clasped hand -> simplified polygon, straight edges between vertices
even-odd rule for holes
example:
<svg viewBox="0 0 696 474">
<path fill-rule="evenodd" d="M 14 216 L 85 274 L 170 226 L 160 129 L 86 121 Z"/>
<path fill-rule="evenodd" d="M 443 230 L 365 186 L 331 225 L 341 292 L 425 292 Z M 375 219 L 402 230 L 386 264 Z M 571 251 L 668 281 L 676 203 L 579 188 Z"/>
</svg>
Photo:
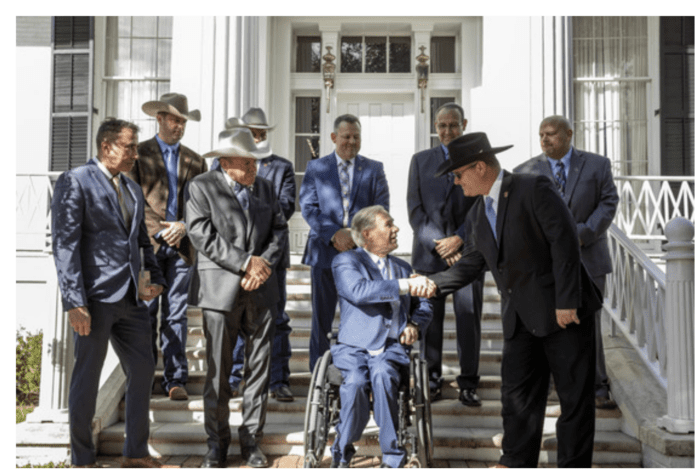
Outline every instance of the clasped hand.
<svg viewBox="0 0 696 474">
<path fill-rule="evenodd" d="M 413 274 L 408 280 L 409 287 L 409 291 L 412 296 L 427 298 L 430 298 L 436 295 L 437 287 L 435 283 L 427 277 L 417 274 Z"/>
<path fill-rule="evenodd" d="M 452 258 L 456 256 L 458 251 L 461 247 L 463 243 L 462 239 L 457 235 L 452 236 L 443 238 L 438 240 L 433 240 L 436 244 L 435 249 L 439 256 L 447 261 L 449 266 Z"/>
<path fill-rule="evenodd" d="M 162 237 L 169 246 L 178 248 L 180 243 L 182 239 L 186 233 L 186 228 L 184 223 L 178 222 L 160 221 L 160 224 L 166 226 L 166 229 L 163 230 L 161 234 Z"/>
<path fill-rule="evenodd" d="M 342 228 L 337 231 L 334 235 L 332 240 L 334 246 L 338 252 L 342 252 L 353 249 L 356 245 L 352 237 L 350 228 Z"/>
<path fill-rule="evenodd" d="M 256 256 L 252 256 L 250 259 L 246 269 L 246 272 L 241 281 L 241 287 L 247 291 L 253 291 L 259 288 L 271 276 L 272 270 L 269 261 L 262 257 Z"/>
<path fill-rule="evenodd" d="M 564 329 L 569 325 L 573 323 L 580 324 L 580 320 L 577 316 L 577 309 L 556 309 L 557 322 L 560 327 Z"/>
</svg>

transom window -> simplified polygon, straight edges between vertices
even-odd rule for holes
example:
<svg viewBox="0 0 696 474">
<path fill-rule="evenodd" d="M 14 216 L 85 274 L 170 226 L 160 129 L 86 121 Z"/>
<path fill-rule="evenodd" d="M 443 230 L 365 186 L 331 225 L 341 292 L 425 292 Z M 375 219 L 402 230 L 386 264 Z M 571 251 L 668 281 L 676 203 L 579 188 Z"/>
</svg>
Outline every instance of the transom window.
<svg viewBox="0 0 696 474">
<path fill-rule="evenodd" d="M 345 36 L 341 38 L 340 71 L 344 73 L 406 73 L 411 72 L 411 38 L 407 36 Z"/>
<path fill-rule="evenodd" d="M 321 67 L 321 37 L 317 36 L 298 36 L 296 39 L 297 43 L 296 48 L 296 72 L 319 72 Z"/>
</svg>

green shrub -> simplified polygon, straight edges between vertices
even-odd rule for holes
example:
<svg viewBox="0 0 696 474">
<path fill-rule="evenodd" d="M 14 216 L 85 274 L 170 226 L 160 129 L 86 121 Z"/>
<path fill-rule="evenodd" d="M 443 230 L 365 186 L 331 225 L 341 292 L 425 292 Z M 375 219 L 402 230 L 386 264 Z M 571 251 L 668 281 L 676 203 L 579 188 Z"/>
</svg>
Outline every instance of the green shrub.
<svg viewBox="0 0 696 474">
<path fill-rule="evenodd" d="M 34 334 L 24 334 L 24 329 L 16 331 L 16 406 L 38 404 L 41 373 L 42 339 L 42 333 Z"/>
</svg>

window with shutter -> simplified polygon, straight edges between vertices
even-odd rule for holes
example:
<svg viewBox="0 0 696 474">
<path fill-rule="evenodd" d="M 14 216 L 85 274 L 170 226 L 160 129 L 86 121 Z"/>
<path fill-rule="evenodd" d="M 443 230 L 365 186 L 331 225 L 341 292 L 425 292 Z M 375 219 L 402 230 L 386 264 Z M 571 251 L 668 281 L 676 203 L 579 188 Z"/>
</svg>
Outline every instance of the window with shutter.
<svg viewBox="0 0 696 474">
<path fill-rule="evenodd" d="M 90 155 L 90 146 L 91 126 L 90 115 L 92 99 L 91 94 L 91 76 L 93 57 L 93 17 L 53 17 L 52 39 L 53 53 L 53 68 L 50 157 L 50 171 L 65 171 L 84 164 Z"/>
</svg>

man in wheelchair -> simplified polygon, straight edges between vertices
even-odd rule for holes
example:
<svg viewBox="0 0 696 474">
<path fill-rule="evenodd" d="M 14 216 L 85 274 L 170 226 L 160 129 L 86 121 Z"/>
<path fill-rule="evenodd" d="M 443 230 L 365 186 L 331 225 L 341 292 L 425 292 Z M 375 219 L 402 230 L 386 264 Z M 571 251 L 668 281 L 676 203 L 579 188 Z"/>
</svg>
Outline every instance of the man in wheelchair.
<svg viewBox="0 0 696 474">
<path fill-rule="evenodd" d="M 408 366 L 410 346 L 417 340 L 419 331 L 424 331 L 432 316 L 432 307 L 429 300 L 417 297 L 427 293 L 429 281 L 423 277 L 410 278 L 412 270 L 408 263 L 389 254 L 398 247 L 397 238 L 398 228 L 383 206 L 374 206 L 363 209 L 353 217 L 351 235 L 359 247 L 336 256 L 331 264 L 340 302 L 340 325 L 337 344 L 330 348 L 334 365 L 341 371 L 343 382 L 340 388 L 341 412 L 332 449 L 332 467 L 348 467 L 355 450 L 353 443 L 359 440 L 370 416 L 370 386 L 372 395 L 374 419 L 379 427 L 379 440 L 382 453 L 382 467 L 402 468 L 406 460 L 406 451 L 397 441 L 397 393 L 400 381 L 401 366 Z"/>
</svg>

